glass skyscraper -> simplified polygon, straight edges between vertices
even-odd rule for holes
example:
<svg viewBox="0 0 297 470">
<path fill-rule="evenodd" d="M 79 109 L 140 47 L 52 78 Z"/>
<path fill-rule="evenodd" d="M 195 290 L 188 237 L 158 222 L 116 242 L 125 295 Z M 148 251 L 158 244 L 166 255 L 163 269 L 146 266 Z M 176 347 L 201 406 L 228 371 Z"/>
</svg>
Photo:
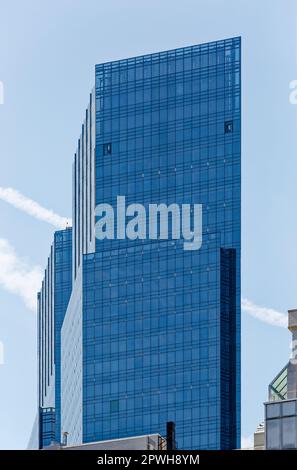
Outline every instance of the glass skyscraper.
<svg viewBox="0 0 297 470">
<path fill-rule="evenodd" d="M 69 228 L 55 233 L 41 289 L 38 295 L 38 414 L 37 425 L 39 429 L 38 436 L 39 447 L 50 445 L 52 441 L 60 441 L 61 429 L 60 419 L 61 411 L 61 328 L 71 293 L 72 281 L 72 230 Z"/>
<path fill-rule="evenodd" d="M 69 280 L 70 267 L 64 264 L 61 273 L 67 288 L 57 280 L 56 293 L 62 303 L 54 308 L 58 319 L 55 329 L 56 399 L 49 412 L 55 415 L 55 440 L 61 440 L 61 432 L 67 432 L 69 444 L 157 433 L 165 435 L 167 421 L 175 422 L 178 449 L 231 449 L 240 447 L 240 213 L 241 179 L 241 49 L 240 37 L 225 40 L 97 65 L 95 69 L 95 86 L 91 93 L 74 160 L 73 179 L 72 280 Z M 103 203 L 116 207 L 117 196 L 125 196 L 127 204 L 140 204 L 147 208 L 151 204 L 202 204 L 202 244 L 200 250 L 184 250 L 183 240 L 174 239 L 170 230 L 168 239 L 127 238 L 125 232 L 118 239 L 95 239 L 96 205 Z M 40 332 L 39 351 L 47 350 L 47 344 Z M 42 402 L 40 417 L 49 405 Z"/>
</svg>

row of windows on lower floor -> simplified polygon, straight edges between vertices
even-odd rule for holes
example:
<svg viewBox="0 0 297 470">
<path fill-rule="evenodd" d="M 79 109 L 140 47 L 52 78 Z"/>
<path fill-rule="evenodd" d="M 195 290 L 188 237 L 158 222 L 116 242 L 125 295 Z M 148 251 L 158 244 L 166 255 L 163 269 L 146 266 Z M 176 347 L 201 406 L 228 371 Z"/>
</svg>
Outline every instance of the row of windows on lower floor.
<svg viewBox="0 0 297 470">
<path fill-rule="evenodd" d="M 115 373 L 122 371 L 128 372 L 137 369 L 141 371 L 144 367 L 153 374 L 155 367 L 158 376 L 158 369 L 161 367 L 167 367 L 170 365 L 176 367 L 182 367 L 188 361 L 191 365 L 202 366 L 209 363 L 213 359 L 219 360 L 220 354 L 220 349 L 216 346 L 204 347 L 193 350 L 189 353 L 185 354 L 181 351 L 175 352 L 171 352 L 160 354 L 147 354 L 138 358 L 128 357 L 124 359 L 120 359 L 120 357 L 114 358 L 112 361 L 109 355 L 103 356 L 95 353 L 95 349 L 88 350 L 88 356 L 84 358 L 90 362 L 96 361 L 98 362 L 102 361 L 102 372 L 108 374 Z"/>
<path fill-rule="evenodd" d="M 215 348 L 220 344 L 225 347 L 228 342 L 233 341 L 232 346 L 235 346 L 235 334 L 230 336 L 226 335 L 223 337 L 218 333 L 218 325 L 209 331 L 198 331 L 193 333 L 180 329 L 176 332 L 171 332 L 170 329 L 162 328 L 163 335 L 154 335 L 151 341 L 141 344 L 141 338 L 145 329 L 137 329 L 138 333 L 135 339 L 134 334 L 136 330 L 130 330 L 128 334 L 119 334 L 119 330 L 114 330 L 114 333 L 105 335 L 104 338 L 92 334 L 88 336 L 85 334 L 83 338 L 84 356 L 83 358 L 84 364 L 96 364 L 96 368 L 97 374 L 103 370 L 99 364 L 107 363 L 108 361 L 121 360 L 127 361 L 126 366 L 123 361 L 121 364 L 124 370 L 142 366 L 150 367 L 158 363 L 160 366 L 169 362 L 178 362 L 204 359 L 209 357 L 208 348 Z M 210 357 L 215 357 L 216 350 L 211 349 Z M 230 347 L 226 350 L 226 354 L 230 351 Z M 230 358 L 226 355 L 227 363 Z M 147 330 L 152 333 L 153 329 Z M 105 331 L 104 326 L 100 327 Z M 148 363 L 148 359 L 152 361 Z M 159 360 L 156 359 L 160 356 Z"/>
<path fill-rule="evenodd" d="M 144 345 L 155 347 L 161 346 L 169 343 L 162 341 L 170 336 L 177 339 L 177 343 L 200 339 L 207 339 L 210 337 L 215 336 L 213 331 L 220 326 L 219 321 L 221 320 L 220 310 L 215 307 L 212 303 L 210 308 L 206 309 L 195 308 L 191 311 L 177 308 L 160 311 L 153 310 L 139 311 L 131 310 L 126 303 L 107 306 L 99 305 L 95 307 L 88 307 L 83 309 L 83 324 L 84 334 L 88 328 L 94 328 L 97 336 L 97 328 L 106 329 L 104 336 L 100 342 L 107 343 L 121 339 L 125 341 L 129 340 L 130 345 L 133 340 L 138 343 L 140 339 L 144 339 Z M 144 337 L 143 330 L 151 329 L 152 331 L 149 337 Z M 85 335 L 84 339 L 88 344 L 92 344 L 92 339 Z M 231 310 L 225 310 L 226 314 L 230 312 L 235 313 Z M 133 325 L 136 321 L 138 325 Z M 110 334 L 114 338 L 109 338 Z M 97 340 L 94 344 L 98 344 Z"/>
<path fill-rule="evenodd" d="M 172 397 L 173 394 L 164 394 L 164 401 L 155 400 L 150 404 L 145 402 L 151 399 L 149 394 L 146 399 L 141 401 L 133 399 L 128 400 L 122 399 L 105 399 L 97 398 L 97 402 L 91 404 L 90 400 L 84 400 L 83 415 L 85 420 L 91 422 L 103 419 L 125 422 L 133 422 L 135 416 L 141 415 L 146 423 L 153 423 L 162 416 L 168 414 L 176 419 L 194 421 L 208 423 L 212 420 L 216 420 L 219 413 L 221 402 L 219 397 L 207 397 L 206 395 L 197 400 L 193 397 L 187 400 L 186 395 L 184 400 L 180 397 L 180 401 L 173 401 L 177 394 Z M 168 397 L 173 399 L 169 402 L 167 401 Z M 190 404 L 191 408 L 184 408 Z M 208 399 L 209 406 L 205 404 Z"/>
<path fill-rule="evenodd" d="M 149 292 L 141 294 L 136 294 L 133 291 L 133 285 L 129 290 L 131 295 L 128 295 L 126 287 L 121 287 L 120 285 L 116 287 L 109 288 L 103 293 L 96 289 L 88 290 L 85 299 L 84 306 L 100 306 L 104 309 L 105 305 L 109 305 L 109 300 L 127 304 L 127 313 L 131 315 L 135 314 L 137 317 L 137 313 L 144 317 L 156 313 L 167 318 L 167 314 L 172 312 L 175 316 L 179 308 L 182 311 L 187 306 L 192 308 L 205 307 L 212 305 L 219 300 L 219 284 L 212 288 L 202 288 L 198 290 L 197 285 L 192 290 L 176 292 L 174 289 L 166 289 L 155 294 Z M 156 320 L 149 321 L 149 317 L 143 319 L 146 328 L 150 328 L 149 323 L 155 324 Z M 135 330 L 131 325 L 130 331 Z M 165 321 L 162 318 L 158 321 Z"/>
<path fill-rule="evenodd" d="M 185 363 L 188 367 L 204 367 L 205 363 L 209 366 L 213 360 L 216 360 L 219 355 L 222 360 L 222 351 L 214 345 L 211 350 L 207 345 L 207 340 L 199 348 L 197 343 L 191 352 L 184 352 L 182 342 L 177 346 L 179 350 L 175 351 L 175 343 L 170 343 L 170 346 L 161 348 L 155 348 L 155 350 L 147 349 L 140 346 L 138 348 L 122 346 L 120 341 L 115 341 L 112 347 L 105 351 L 102 349 L 102 345 L 94 346 L 88 346 L 88 352 L 84 354 L 84 365 L 88 369 L 83 371 L 87 376 L 90 374 L 94 375 L 110 374 L 118 372 L 133 375 L 134 369 L 142 369 L 135 371 L 138 374 L 150 374 L 154 375 L 159 370 L 165 368 L 170 364 L 175 364 L 177 369 L 183 368 Z M 230 367 L 230 359 L 229 354 L 221 369 Z M 226 339 L 226 344 L 222 343 L 222 348 L 229 345 Z M 185 345 L 189 346 L 190 343 Z"/>
<path fill-rule="evenodd" d="M 111 288 L 120 283 L 125 292 L 138 295 L 138 288 L 143 295 L 153 292 L 161 294 L 166 289 L 175 289 L 175 292 L 182 294 L 185 290 L 192 292 L 192 288 L 206 289 L 211 283 L 210 287 L 215 287 L 219 272 L 219 256 L 218 249 L 214 246 L 210 246 L 208 253 L 201 253 L 201 256 L 188 256 L 183 260 L 181 255 L 174 250 L 171 255 L 173 259 L 169 260 L 169 256 L 159 257 L 154 255 L 148 256 L 143 256 L 140 252 L 138 261 L 134 258 L 135 254 L 130 253 L 129 259 L 121 258 L 115 262 L 102 262 L 102 267 L 89 267 L 85 271 L 84 283 L 86 300 L 89 292 L 93 292 L 94 288 L 100 292 L 109 287 Z M 198 265 L 194 265 L 194 260 L 199 261 Z M 108 273 L 104 272 L 108 269 Z"/>
<path fill-rule="evenodd" d="M 101 269 L 93 270 L 89 269 L 84 280 L 86 288 L 85 294 L 88 301 L 88 292 L 93 293 L 94 288 L 100 295 L 96 294 L 96 300 L 104 299 L 104 295 L 111 295 L 113 292 L 106 289 L 115 287 L 122 288 L 122 293 L 133 296 L 149 294 L 159 295 L 163 293 L 167 290 L 172 294 L 178 295 L 184 293 L 188 293 L 199 286 L 199 289 L 204 290 L 207 288 L 215 288 L 219 277 L 219 256 L 214 247 L 210 247 L 208 256 L 195 257 L 190 257 L 186 260 L 181 259 L 181 256 L 177 256 L 170 262 L 165 257 L 161 259 L 155 256 L 149 257 L 142 257 L 137 261 L 130 255 L 130 264 L 124 260 L 119 260 L 118 264 L 112 263 L 104 263 Z M 109 269 L 109 274 L 104 274 L 105 269 Z M 198 267 L 194 265 L 194 260 L 199 263 Z M 157 263 L 155 267 L 151 267 L 153 263 Z"/>
<path fill-rule="evenodd" d="M 100 386 L 96 389 L 95 384 L 85 383 L 83 390 L 83 403 L 88 402 L 92 407 L 95 403 L 97 408 L 107 412 L 112 411 L 112 405 L 116 405 L 120 411 L 149 408 L 157 408 L 163 404 L 167 406 L 179 405 L 183 407 L 183 403 L 196 402 L 195 404 L 212 402 L 215 407 L 216 401 L 220 399 L 220 390 L 217 385 L 187 387 L 184 383 L 180 390 L 166 385 L 161 385 L 157 388 L 151 387 L 146 390 L 143 386 L 139 386 L 131 381 L 127 386 L 126 392 L 116 392 L 112 393 L 108 387 L 103 391 Z M 111 405 L 110 409 L 104 407 L 109 404 Z M 120 394 L 121 398 L 117 399 Z M 138 395 L 142 392 L 142 396 Z M 150 400 L 149 404 L 146 400 Z M 110 400 L 111 399 L 114 395 L 114 399 Z"/>
<path fill-rule="evenodd" d="M 230 366 L 229 362 L 225 364 L 225 368 L 220 370 L 213 364 L 218 362 L 215 356 L 212 360 L 200 362 L 196 360 L 186 359 L 183 363 L 170 365 L 166 362 L 161 363 L 156 367 L 149 366 L 145 369 L 135 367 L 127 368 L 120 362 L 118 371 L 112 371 L 108 365 L 101 366 L 100 361 L 86 363 L 83 375 L 83 379 L 84 383 L 94 384 L 99 391 L 103 384 L 103 390 L 109 393 L 110 386 L 115 393 L 117 390 L 124 391 L 137 388 L 142 391 L 143 388 L 156 389 L 165 385 L 184 386 L 189 386 L 218 381 L 220 374 L 224 381 L 229 381 L 229 375 L 228 374 Z M 208 367 L 208 371 L 205 371 L 205 367 Z"/>
<path fill-rule="evenodd" d="M 154 347 L 161 345 L 165 335 L 173 335 L 180 339 L 176 342 L 183 342 L 192 339 L 198 339 L 198 335 L 197 331 L 201 330 L 200 338 L 205 339 L 212 335 L 213 330 L 219 326 L 220 314 L 220 304 L 213 302 L 206 307 L 187 308 L 183 307 L 163 310 L 145 309 L 136 312 L 132 303 L 133 308 L 131 311 L 131 306 L 124 302 L 114 302 L 108 305 L 99 304 L 91 305 L 84 305 L 83 312 L 83 327 L 86 332 L 86 328 L 96 328 L 107 329 L 106 333 L 114 335 L 114 340 L 122 337 L 123 340 L 133 339 L 137 342 L 142 338 L 145 344 Z M 142 333 L 136 331 L 141 327 L 143 330 L 149 328 L 153 330 L 158 327 L 158 331 L 151 333 L 149 337 L 144 337 Z M 104 336 L 101 341 L 107 343 L 110 341 Z M 89 338 L 85 335 L 85 340 L 89 342 Z M 228 309 L 223 310 L 229 314 Z M 132 325 L 137 322 L 137 326 Z"/>
<path fill-rule="evenodd" d="M 128 306 L 124 304 L 120 309 L 120 313 L 117 315 L 109 313 L 104 306 L 98 307 L 99 311 L 96 315 L 89 314 L 88 323 L 83 325 L 84 333 L 84 340 L 91 344 L 95 338 L 101 338 L 102 343 L 107 343 L 112 341 L 116 341 L 121 338 L 125 341 L 137 341 L 149 329 L 153 348 L 161 345 L 162 338 L 158 339 L 158 333 L 171 335 L 176 335 L 177 343 L 186 342 L 191 339 L 189 329 L 195 330 L 199 329 L 208 331 L 202 331 L 200 335 L 200 339 L 208 339 L 216 336 L 213 331 L 219 325 L 220 315 L 218 311 L 208 319 L 204 319 L 199 314 L 199 306 L 193 306 L 193 312 L 186 315 L 181 308 L 179 312 L 177 309 L 163 309 L 162 311 L 154 309 L 138 310 L 133 304 Z M 194 339 L 198 339 L 198 335 L 194 333 Z M 203 304 L 204 309 L 208 304 Z M 233 310 L 229 311 L 234 314 Z M 182 318 L 185 314 L 186 318 Z M 98 329 L 101 328 L 101 333 Z"/>
<path fill-rule="evenodd" d="M 213 307 L 219 300 L 219 292 L 215 289 L 210 293 L 205 289 L 199 293 L 196 286 L 196 291 L 175 296 L 173 299 L 163 293 L 163 298 L 158 299 L 148 295 L 147 298 L 135 300 L 134 297 L 117 299 L 117 297 L 110 297 L 110 301 L 115 303 L 114 307 L 119 309 L 120 315 L 123 319 L 127 314 L 131 319 L 135 314 L 135 318 L 143 320 L 143 329 L 148 329 L 156 327 L 161 322 L 161 326 L 166 326 L 168 321 L 167 317 L 171 314 L 175 318 L 169 319 L 169 326 L 171 322 L 178 327 L 184 325 L 188 324 L 187 320 L 179 320 L 178 315 L 182 316 L 185 309 L 193 309 L 193 313 L 196 317 L 195 324 L 200 323 L 199 318 L 199 309 L 205 309 Z M 93 296 L 89 294 L 89 301 L 84 301 L 84 308 L 94 307 L 98 308 L 99 312 L 105 312 L 107 307 L 113 307 L 109 303 L 107 298 L 105 302 L 92 300 L 92 297 L 95 295 L 93 291 Z M 108 314 L 108 309 L 106 313 Z"/>
<path fill-rule="evenodd" d="M 103 276 L 103 270 L 108 269 L 122 269 L 125 278 L 123 281 L 141 274 L 149 280 L 151 276 L 158 276 L 160 269 L 159 264 L 166 262 L 167 266 L 162 268 L 166 272 L 170 271 L 173 275 L 177 274 L 186 278 L 191 274 L 197 274 L 208 268 L 209 270 L 217 264 L 221 246 L 236 249 L 240 249 L 240 223 L 239 219 L 231 223 L 227 223 L 217 224 L 212 230 L 205 228 L 202 233 L 204 242 L 201 249 L 197 251 L 190 251 L 184 250 L 184 239 L 174 240 L 170 239 L 166 241 L 159 240 L 156 242 L 149 239 L 143 240 L 137 239 L 134 241 L 128 239 L 124 240 L 111 239 L 99 240 L 96 246 L 96 253 L 92 253 L 84 256 L 84 274 L 88 273 L 95 273 L 97 277 Z M 142 273 L 142 266 L 149 262 L 150 268 L 147 272 Z M 141 269 L 136 275 L 135 269 Z M 153 266 L 155 261 L 158 266 Z M 168 258 L 172 258 L 170 263 Z M 141 281 L 138 277 L 137 282 Z M 105 278 L 107 281 L 107 274 Z"/>
</svg>

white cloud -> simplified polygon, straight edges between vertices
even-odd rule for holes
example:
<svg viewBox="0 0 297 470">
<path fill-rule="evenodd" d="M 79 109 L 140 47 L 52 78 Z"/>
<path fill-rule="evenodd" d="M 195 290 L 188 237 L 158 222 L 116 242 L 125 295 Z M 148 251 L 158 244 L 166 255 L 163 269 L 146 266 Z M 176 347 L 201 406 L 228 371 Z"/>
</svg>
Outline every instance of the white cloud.
<svg viewBox="0 0 297 470">
<path fill-rule="evenodd" d="M 286 328 L 288 323 L 288 320 L 286 315 L 271 308 L 263 307 L 257 305 L 250 301 L 246 299 L 242 299 L 241 304 L 242 310 L 261 321 L 271 325 Z"/>
<path fill-rule="evenodd" d="M 249 437 L 242 436 L 241 439 L 241 449 L 252 449 L 254 447 L 253 436 L 247 436 Z"/>
<path fill-rule="evenodd" d="M 0 285 L 6 290 L 21 297 L 29 309 L 36 311 L 37 297 L 37 293 L 40 289 L 43 275 L 43 270 L 38 266 L 29 266 L 25 260 L 17 256 L 17 255 L 14 249 L 7 240 L 0 238 Z"/>
<path fill-rule="evenodd" d="M 40 205 L 36 202 L 20 193 L 20 192 L 12 188 L 6 188 L 0 187 L 0 199 L 6 202 L 28 214 L 38 219 L 46 222 L 54 226 L 59 229 L 65 229 L 67 225 L 71 225 L 71 220 L 54 213 L 53 211 L 45 208 Z"/>
</svg>

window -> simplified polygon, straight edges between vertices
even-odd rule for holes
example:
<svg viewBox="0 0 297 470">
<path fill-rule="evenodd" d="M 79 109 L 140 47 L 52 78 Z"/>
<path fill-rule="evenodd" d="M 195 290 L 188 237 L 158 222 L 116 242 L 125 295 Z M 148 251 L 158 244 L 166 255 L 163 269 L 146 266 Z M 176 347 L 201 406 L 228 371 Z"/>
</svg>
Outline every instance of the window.
<svg viewBox="0 0 297 470">
<path fill-rule="evenodd" d="M 104 156 L 109 155 L 111 155 L 112 151 L 112 144 L 110 143 L 106 143 L 104 144 L 103 145 L 103 154 Z"/>
<path fill-rule="evenodd" d="M 297 421 L 296 417 L 285 417 L 287 418 L 283 418 L 282 422 L 283 428 L 282 438 L 283 442 L 282 443 L 282 447 L 285 449 L 295 449 L 296 447 L 296 439 Z"/>
<path fill-rule="evenodd" d="M 233 131 L 233 121 L 229 121 L 225 122 L 225 133 L 232 133 Z"/>
<path fill-rule="evenodd" d="M 111 400 L 110 403 L 110 411 L 111 413 L 118 412 L 119 410 L 119 401 L 117 400 Z"/>
<path fill-rule="evenodd" d="M 274 404 L 268 404 L 266 407 L 266 418 L 275 418 L 280 416 L 280 404 L 278 403 Z"/>
<path fill-rule="evenodd" d="M 286 402 L 282 403 L 282 415 L 285 416 L 290 416 L 295 415 L 295 411 L 296 405 L 295 399 L 294 401 Z"/>
<path fill-rule="evenodd" d="M 281 447 L 280 434 L 281 436 L 280 429 L 281 424 L 280 419 L 274 419 L 266 421 L 266 444 L 267 450 L 269 450 L 280 449 Z"/>
</svg>

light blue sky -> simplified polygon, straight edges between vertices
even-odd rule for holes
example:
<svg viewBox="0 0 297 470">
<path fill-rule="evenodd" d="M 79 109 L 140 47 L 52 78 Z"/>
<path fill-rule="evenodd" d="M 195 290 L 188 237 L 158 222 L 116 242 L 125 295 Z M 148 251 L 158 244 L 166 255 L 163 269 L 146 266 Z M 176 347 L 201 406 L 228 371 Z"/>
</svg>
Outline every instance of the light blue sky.
<svg viewBox="0 0 297 470">
<path fill-rule="evenodd" d="M 0 187 L 12 187 L 46 207 L 64 216 L 71 216 L 71 163 L 94 76 L 94 63 L 241 35 L 243 43 L 243 141 L 242 164 L 243 187 L 242 288 L 243 296 L 258 305 L 269 307 L 281 312 L 297 306 L 296 285 L 297 250 L 296 189 L 297 164 L 296 151 L 296 106 L 289 104 L 289 81 L 297 79 L 296 56 L 296 32 L 297 5 L 295 0 L 102 0 L 46 0 L 6 1 L 0 0 L 0 80 L 4 82 L 5 102 L 0 107 Z M 28 309 L 19 293 L 23 288 L 11 293 L 5 287 L 6 273 L 0 267 L 0 338 L 5 348 L 5 364 L 0 366 L 0 448 L 24 448 L 27 444 L 36 408 L 36 315 Z M 243 313 L 242 324 L 242 434 L 249 437 L 263 416 L 262 402 L 266 399 L 268 383 L 288 359 L 290 337 L 284 328 L 272 326 Z M 53 227 L 26 214 L 0 200 L 0 239 L 6 239 L 20 257 L 25 258 L 27 265 L 44 267 L 53 235 Z M 14 266 L 19 266 L 17 258 L 11 261 Z M 33 274 L 28 289 L 37 277 Z"/>
</svg>

